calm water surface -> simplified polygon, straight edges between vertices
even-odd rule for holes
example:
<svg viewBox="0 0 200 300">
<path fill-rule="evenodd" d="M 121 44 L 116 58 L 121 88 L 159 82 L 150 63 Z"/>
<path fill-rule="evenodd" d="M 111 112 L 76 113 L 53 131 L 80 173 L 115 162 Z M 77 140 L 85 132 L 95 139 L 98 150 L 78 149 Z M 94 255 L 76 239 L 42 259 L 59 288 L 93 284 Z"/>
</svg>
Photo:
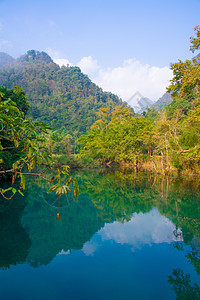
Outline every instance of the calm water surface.
<svg viewBox="0 0 200 300">
<path fill-rule="evenodd" d="M 80 300 L 111 300 L 176 299 L 200 299 L 200 181 L 191 179 L 177 179 L 157 177 L 150 174 L 132 173 L 123 173 L 119 171 L 111 172 L 84 172 L 75 174 L 79 181 L 81 194 L 76 202 L 71 195 L 59 199 L 46 191 L 45 187 L 39 180 L 28 181 L 25 197 L 16 197 L 10 201 L 0 200 L 0 299 L 33 300 L 59 299 Z M 59 220 L 56 219 L 58 211 L 60 215 Z"/>
</svg>

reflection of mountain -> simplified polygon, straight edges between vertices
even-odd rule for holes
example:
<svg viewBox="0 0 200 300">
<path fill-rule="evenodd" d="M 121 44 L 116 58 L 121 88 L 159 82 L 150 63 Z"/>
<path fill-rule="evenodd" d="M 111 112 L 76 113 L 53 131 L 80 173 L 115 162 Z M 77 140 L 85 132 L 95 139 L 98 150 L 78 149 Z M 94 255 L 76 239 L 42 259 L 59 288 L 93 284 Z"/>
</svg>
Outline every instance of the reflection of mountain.
<svg viewBox="0 0 200 300">
<path fill-rule="evenodd" d="M 31 199 L 29 199 L 29 203 L 26 208 L 22 219 L 22 223 L 24 227 L 28 228 L 29 233 L 32 244 L 28 257 L 28 260 L 32 266 L 37 266 L 41 264 L 47 265 L 57 254 L 63 250 L 65 252 L 75 249 L 77 250 L 82 249 L 84 243 L 90 239 L 96 231 L 98 231 L 104 224 L 97 215 L 97 210 L 88 198 L 84 196 L 80 196 L 78 202 L 74 202 L 61 208 L 60 209 L 60 218 L 58 222 L 56 219 L 57 210 L 56 206 L 49 206 L 41 197 L 37 197 L 33 194 Z"/>
<path fill-rule="evenodd" d="M 15 199 L 9 200 L 0 199 L 0 268 L 8 268 L 12 265 L 16 265 L 16 264 L 25 262 L 27 258 L 31 244 L 31 241 L 28 234 L 27 229 L 23 228 L 20 222 L 20 218 L 26 204 L 25 198 L 21 198 L 16 196 Z"/>
<path fill-rule="evenodd" d="M 24 198 L 9 202 L 9 207 L 0 207 L 1 216 L 0 220 L 1 224 L 0 249 L 1 249 L 0 266 L 5 267 L 27 261 L 33 266 L 37 266 L 41 264 L 47 264 L 59 253 L 64 254 L 69 253 L 73 249 L 82 249 L 86 255 L 94 254 L 97 244 L 88 242 L 97 231 L 105 241 L 110 238 L 119 243 L 126 243 L 138 248 L 145 244 L 170 243 L 176 241 L 180 244 L 183 239 L 193 250 L 188 256 L 189 261 L 193 264 L 198 272 L 200 263 L 198 258 L 200 225 L 199 212 L 199 204 L 200 194 L 198 181 L 178 180 L 160 177 L 154 178 L 151 174 L 125 173 L 116 171 L 107 173 L 83 173 L 77 176 L 82 182 L 80 188 L 82 193 L 77 202 L 71 201 L 67 198 L 60 199 L 60 220 L 56 221 L 57 207 L 57 198 L 52 194 L 48 194 L 39 183 L 28 184 L 28 196 L 26 197 L 27 205 Z"/>
</svg>

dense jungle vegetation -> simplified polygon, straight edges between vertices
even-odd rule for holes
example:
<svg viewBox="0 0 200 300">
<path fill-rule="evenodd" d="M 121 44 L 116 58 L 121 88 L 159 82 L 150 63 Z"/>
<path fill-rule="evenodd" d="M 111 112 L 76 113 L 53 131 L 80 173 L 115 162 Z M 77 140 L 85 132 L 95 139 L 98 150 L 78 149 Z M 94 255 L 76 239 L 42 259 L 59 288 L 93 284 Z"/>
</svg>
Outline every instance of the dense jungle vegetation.
<svg viewBox="0 0 200 300">
<path fill-rule="evenodd" d="M 108 107 L 113 108 L 117 105 L 127 105 L 115 95 L 111 93 L 105 92 L 90 80 L 87 75 L 83 74 L 79 67 L 60 67 L 52 61 L 52 59 L 44 52 L 30 50 L 24 55 L 17 59 L 3 65 L 0 69 L 0 85 L 12 89 L 16 86 L 22 87 L 30 104 L 30 108 L 28 112 L 29 119 L 37 121 L 44 121 L 55 130 L 63 131 L 73 136 L 77 134 L 84 134 L 96 120 L 96 112 L 102 107 Z M 4 57 L 4 61 L 10 61 L 9 59 Z"/>
<path fill-rule="evenodd" d="M 90 131 L 86 135 L 82 135 L 79 139 L 82 149 L 81 154 L 98 160 L 105 164 L 110 164 L 114 161 L 124 165 L 131 165 L 153 169 L 157 172 L 165 174 L 173 171 L 189 173 L 200 173 L 200 54 L 191 60 L 181 61 L 170 65 L 174 75 L 168 88 L 168 92 L 172 93 L 172 101 L 162 110 L 158 112 L 154 109 L 149 109 L 142 115 L 134 115 L 129 108 L 120 106 L 116 107 L 112 113 L 109 108 L 101 108 L 98 114 L 99 118 L 92 126 Z M 195 27 L 196 37 L 191 38 L 191 46 L 190 50 L 193 52 L 200 49 L 200 27 Z"/>
<path fill-rule="evenodd" d="M 163 109 L 159 112 L 152 107 L 141 115 L 137 114 L 116 96 L 110 93 L 103 92 L 101 88 L 92 83 L 88 77 L 82 73 L 78 67 L 58 67 L 46 53 L 32 50 L 17 60 L 7 57 L 6 63 L 0 68 L 0 82 L 2 86 L 0 90 L 0 159 L 1 165 L 0 176 L 11 174 L 13 183 L 17 177 L 21 177 L 20 190 L 25 187 L 24 178 L 24 167 L 28 168 L 29 172 L 39 165 L 51 166 L 56 159 L 58 164 L 69 164 L 73 167 L 93 167 L 101 164 L 108 165 L 115 163 L 123 165 L 153 169 L 158 173 L 167 174 L 172 172 L 200 174 L 200 57 L 198 53 L 192 60 L 180 61 L 170 65 L 174 75 L 168 88 L 168 92 L 172 93 L 172 101 Z M 200 46 L 200 27 L 195 27 L 196 36 L 191 39 L 191 52 L 199 51 Z M 71 181 L 66 182 L 64 191 L 60 185 L 61 173 L 56 176 L 57 184 L 55 190 L 59 189 L 60 193 L 66 192 Z M 62 172 L 68 174 L 67 168 Z M 45 179 L 51 183 L 51 178 Z M 38 173 L 41 178 L 43 173 Z M 54 129 L 51 131 L 49 125 Z"/>
</svg>

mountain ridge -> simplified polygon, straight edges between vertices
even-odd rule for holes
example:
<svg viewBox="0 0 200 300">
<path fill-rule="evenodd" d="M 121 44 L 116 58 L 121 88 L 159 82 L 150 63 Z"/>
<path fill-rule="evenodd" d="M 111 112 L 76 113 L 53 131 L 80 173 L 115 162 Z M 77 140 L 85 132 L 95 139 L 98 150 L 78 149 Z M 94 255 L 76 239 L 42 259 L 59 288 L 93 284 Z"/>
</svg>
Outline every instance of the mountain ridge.
<svg viewBox="0 0 200 300">
<path fill-rule="evenodd" d="M 101 107 L 110 107 L 111 111 L 117 105 L 128 105 L 117 96 L 111 93 L 104 91 L 89 79 L 89 77 L 81 72 L 80 68 L 75 66 L 71 67 L 59 67 L 51 58 L 48 54 L 34 50 L 29 50 L 27 53 L 14 60 L 10 59 L 10 63 L 2 63 L 0 70 L 0 85 L 11 89 L 15 86 L 21 86 L 25 92 L 31 107 L 28 115 L 31 120 L 40 120 L 44 121 L 50 125 L 55 129 L 65 128 L 71 135 L 75 131 L 81 134 L 87 131 L 97 118 L 96 113 Z"/>
</svg>

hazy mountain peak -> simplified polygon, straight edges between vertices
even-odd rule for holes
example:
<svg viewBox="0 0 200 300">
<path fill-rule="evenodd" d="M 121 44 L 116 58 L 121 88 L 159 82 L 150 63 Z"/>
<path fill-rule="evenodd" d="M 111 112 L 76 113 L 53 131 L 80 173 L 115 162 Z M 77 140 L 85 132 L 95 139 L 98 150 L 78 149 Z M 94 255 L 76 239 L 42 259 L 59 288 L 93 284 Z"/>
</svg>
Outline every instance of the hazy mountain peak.
<svg viewBox="0 0 200 300">
<path fill-rule="evenodd" d="M 15 59 L 13 57 L 6 53 L 2 52 L 0 52 L 0 67 L 2 67 L 8 64 L 13 63 Z"/>
<path fill-rule="evenodd" d="M 41 61 L 47 63 L 53 62 L 53 61 L 50 56 L 46 53 L 42 51 L 43 52 L 40 52 L 36 50 L 28 50 L 26 54 L 21 56 L 18 60 L 18 61 L 23 62 L 29 62 L 33 63 L 34 62 Z"/>
</svg>

